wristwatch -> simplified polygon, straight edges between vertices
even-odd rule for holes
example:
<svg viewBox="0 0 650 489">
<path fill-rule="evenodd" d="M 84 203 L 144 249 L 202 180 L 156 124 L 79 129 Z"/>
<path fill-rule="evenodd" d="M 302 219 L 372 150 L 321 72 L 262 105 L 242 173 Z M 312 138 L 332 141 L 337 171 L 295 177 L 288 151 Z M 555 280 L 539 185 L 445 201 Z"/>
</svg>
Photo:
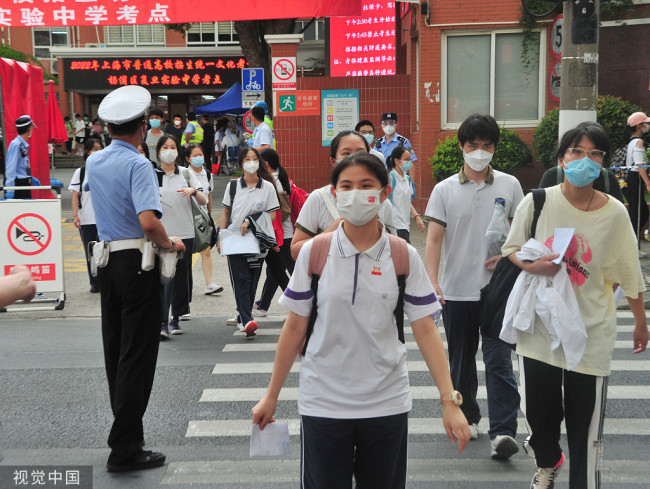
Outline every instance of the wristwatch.
<svg viewBox="0 0 650 489">
<path fill-rule="evenodd" d="M 453 402 L 456 406 L 461 406 L 463 402 L 463 400 L 462 396 L 459 391 L 455 390 L 450 393 L 442 394 L 441 395 L 441 403 L 449 402 Z"/>
<path fill-rule="evenodd" d="M 170 240 L 172 244 L 170 248 L 164 250 L 164 251 L 172 253 L 176 245 L 176 242 L 174 240 L 170 238 Z"/>
</svg>

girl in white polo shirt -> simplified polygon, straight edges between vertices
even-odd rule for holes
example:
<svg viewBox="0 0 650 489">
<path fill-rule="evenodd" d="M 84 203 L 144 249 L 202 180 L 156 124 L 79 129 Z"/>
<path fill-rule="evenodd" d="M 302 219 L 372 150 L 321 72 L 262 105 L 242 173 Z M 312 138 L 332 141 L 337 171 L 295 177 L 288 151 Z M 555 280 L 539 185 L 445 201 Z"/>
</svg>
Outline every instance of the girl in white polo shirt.
<svg viewBox="0 0 650 489">
<path fill-rule="evenodd" d="M 189 303 L 191 299 L 190 281 L 192 248 L 194 239 L 194 230 L 191 205 L 189 197 L 194 195 L 199 205 L 204 205 L 208 202 L 202 191 L 202 186 L 195 173 L 183 168 L 181 164 L 182 160 L 178 152 L 178 140 L 170 134 L 164 134 L 158 141 L 156 152 L 161 165 L 156 171 L 160 189 L 160 200 L 163 213 L 161 222 L 168 233 L 180 237 L 186 246 L 187 251 L 177 262 L 174 278 L 163 286 L 163 321 L 161 325 L 161 339 L 166 340 L 170 334 L 176 335 L 184 333 L 179 324 L 179 317 L 189 313 Z M 184 172 L 189 176 L 190 185 L 188 185 Z M 171 304 L 172 320 L 168 321 Z"/>
<path fill-rule="evenodd" d="M 188 167 L 193 171 L 200 182 L 203 189 L 203 194 L 207 200 L 206 204 L 202 206 L 209 215 L 212 216 L 212 199 L 211 195 L 212 185 L 212 175 L 206 171 L 204 166 L 205 162 L 204 157 L 203 148 L 200 144 L 194 143 L 190 143 L 185 151 L 185 156 Z M 209 295 L 219 293 L 223 291 L 223 287 L 212 282 L 213 274 L 212 267 L 211 248 L 209 247 L 200 253 L 201 257 L 203 271 L 206 284 L 204 294 Z"/>
<path fill-rule="evenodd" d="M 396 489 L 406 487 L 407 425 L 411 401 L 406 360 L 406 348 L 399 340 L 393 313 L 397 305 L 398 289 L 389 239 L 377 217 L 380 205 L 389 195 L 388 176 L 378 157 L 366 154 L 355 154 L 338 163 L 332 174 L 332 189 L 342 221 L 333 233 L 328 255 L 317 288 L 317 317 L 301 363 L 299 404 L 302 449 L 301 474 L 302 488 L 348 489 L 354 476 L 357 488 Z M 417 250 L 408 245 L 409 270 L 404 293 L 404 310 L 408 315 L 416 342 L 442 395 L 444 426 L 451 441 L 457 437 L 461 453 L 470 437 L 468 424 L 457 403 L 461 401 L 453 388 L 441 339 L 432 317 L 440 307 Z M 313 294 L 308 270 L 313 243 L 310 239 L 302 248 L 289 284 L 279 302 L 291 311 L 280 336 L 272 377 L 266 395 L 253 409 L 253 422 L 263 429 L 273 418 L 280 390 L 305 339 L 313 302 Z"/>
</svg>

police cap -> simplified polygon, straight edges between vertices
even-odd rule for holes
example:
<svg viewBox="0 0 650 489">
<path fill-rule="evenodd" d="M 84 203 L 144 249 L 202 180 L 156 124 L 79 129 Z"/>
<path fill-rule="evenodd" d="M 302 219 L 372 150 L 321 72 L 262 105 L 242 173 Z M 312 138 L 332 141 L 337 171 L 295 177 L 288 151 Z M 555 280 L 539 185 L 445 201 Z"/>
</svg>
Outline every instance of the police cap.
<svg viewBox="0 0 650 489">
<path fill-rule="evenodd" d="M 107 95 L 102 101 L 98 109 L 98 115 L 103 121 L 113 124 L 124 124 L 143 116 L 150 105 L 151 101 L 151 96 L 148 90 L 142 87 L 135 85 L 129 85 L 114 90 Z"/>
<path fill-rule="evenodd" d="M 382 116 L 381 120 L 383 121 L 388 120 L 394 120 L 396 123 L 397 121 L 397 114 L 395 113 L 383 113 Z"/>
<path fill-rule="evenodd" d="M 16 119 L 15 123 L 18 130 L 25 128 L 27 128 L 32 125 L 36 127 L 37 127 L 29 115 L 24 115 Z"/>
</svg>

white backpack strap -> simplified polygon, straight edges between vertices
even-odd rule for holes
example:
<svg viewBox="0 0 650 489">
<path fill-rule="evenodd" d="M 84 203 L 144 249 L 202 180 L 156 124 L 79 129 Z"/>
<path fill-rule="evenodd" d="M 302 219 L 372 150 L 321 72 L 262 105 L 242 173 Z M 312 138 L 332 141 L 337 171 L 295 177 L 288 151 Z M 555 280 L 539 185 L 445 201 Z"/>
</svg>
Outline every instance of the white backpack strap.
<svg viewBox="0 0 650 489">
<path fill-rule="evenodd" d="M 341 217 L 337 209 L 329 191 L 329 187 L 325 188 L 319 188 L 318 191 L 320 193 L 324 203 L 330 213 L 335 220 Z"/>
</svg>

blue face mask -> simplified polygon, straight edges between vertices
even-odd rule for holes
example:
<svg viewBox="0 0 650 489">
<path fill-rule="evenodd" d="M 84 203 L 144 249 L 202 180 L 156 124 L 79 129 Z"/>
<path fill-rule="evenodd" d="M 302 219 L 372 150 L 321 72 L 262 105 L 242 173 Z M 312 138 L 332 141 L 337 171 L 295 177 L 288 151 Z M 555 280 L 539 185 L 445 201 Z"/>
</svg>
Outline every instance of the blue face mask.
<svg viewBox="0 0 650 489">
<path fill-rule="evenodd" d="M 374 135 L 370 134 L 364 134 L 363 136 L 366 140 L 369 145 L 372 145 L 374 142 Z"/>
<path fill-rule="evenodd" d="M 152 128 L 156 129 L 160 127 L 161 123 L 162 122 L 158 119 L 150 119 L 150 121 L 149 121 Z"/>
<path fill-rule="evenodd" d="M 192 166 L 196 168 L 200 168 L 204 163 L 204 157 L 202 156 L 194 156 L 196 157 L 192 157 L 190 162 Z"/>
<path fill-rule="evenodd" d="M 594 181 L 600 175 L 601 165 L 587 157 L 581 159 L 572 161 L 567 163 L 567 167 L 564 171 L 569 182 L 577 187 L 584 187 Z"/>
<path fill-rule="evenodd" d="M 407 172 L 411 169 L 412 165 L 412 161 L 410 160 L 404 160 L 406 161 L 402 161 L 402 170 L 406 172 Z"/>
</svg>

